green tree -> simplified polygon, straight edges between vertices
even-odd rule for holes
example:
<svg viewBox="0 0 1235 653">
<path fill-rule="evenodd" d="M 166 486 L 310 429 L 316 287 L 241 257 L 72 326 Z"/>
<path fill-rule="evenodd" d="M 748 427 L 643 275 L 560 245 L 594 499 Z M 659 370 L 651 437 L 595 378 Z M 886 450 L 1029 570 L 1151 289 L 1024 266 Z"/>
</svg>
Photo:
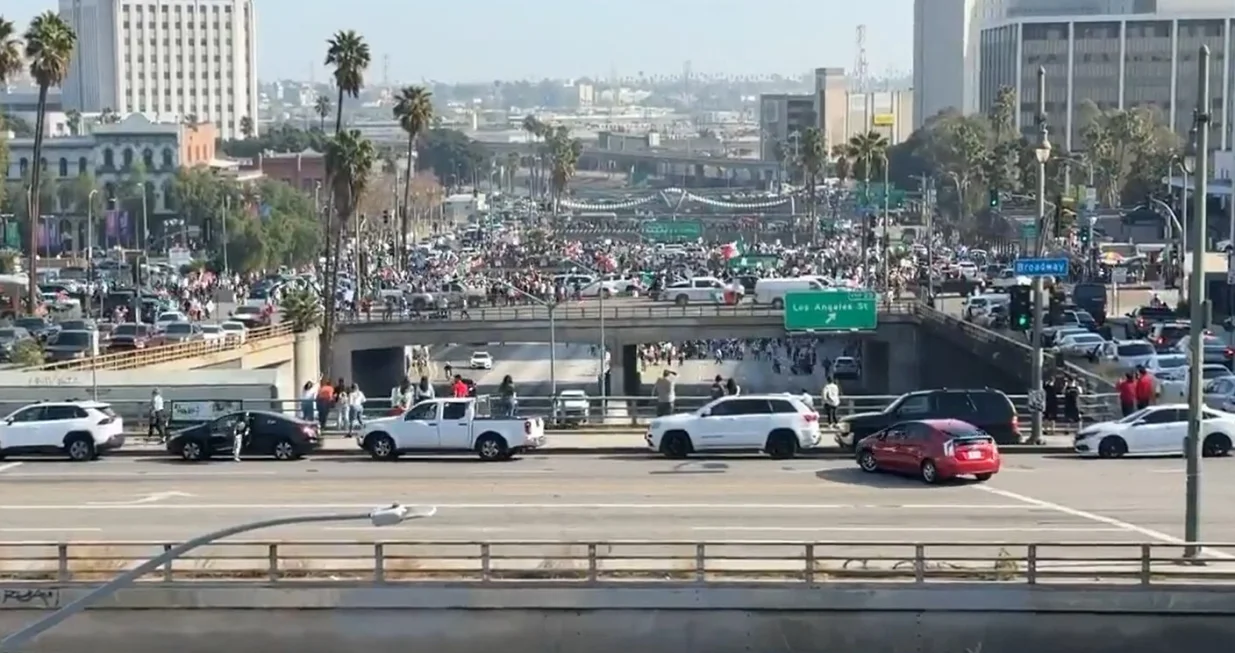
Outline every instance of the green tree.
<svg viewBox="0 0 1235 653">
<path fill-rule="evenodd" d="M 804 173 L 809 200 L 808 208 L 810 221 L 813 230 L 817 218 L 816 195 L 815 191 L 820 176 L 823 172 L 827 161 L 827 151 L 822 133 L 816 127 L 810 127 L 800 132 L 799 143 L 799 164 Z"/>
<path fill-rule="evenodd" d="M 337 136 L 342 130 L 342 112 L 345 95 L 355 99 L 364 85 L 364 76 L 371 62 L 370 47 L 359 34 L 351 30 L 337 32 L 329 41 L 325 65 L 334 67 L 333 77 L 337 90 L 336 118 L 335 131 Z"/>
<path fill-rule="evenodd" d="M 10 354 L 10 359 L 13 364 L 20 368 L 36 367 L 45 364 L 44 353 L 37 341 L 32 338 L 27 338 L 17 342 L 14 346 Z"/>
<path fill-rule="evenodd" d="M 33 147 L 32 184 L 39 188 L 43 167 L 37 164 L 42 159 L 48 93 L 51 86 L 60 86 L 67 75 L 73 51 L 76 44 L 76 35 L 64 20 L 54 12 L 49 11 L 34 17 L 24 36 L 25 44 L 25 57 L 29 64 L 30 73 L 38 86 L 37 116 Z M 27 269 L 35 270 L 36 229 L 34 223 L 39 214 L 39 193 L 35 193 L 34 205 L 31 209 L 31 222 L 28 237 L 29 257 Z M 36 275 L 30 273 L 28 283 L 28 298 L 30 310 L 38 305 L 40 297 Z"/>
<path fill-rule="evenodd" d="M 329 97 L 320 94 L 315 100 L 314 111 L 319 118 L 319 127 L 320 131 L 325 132 L 325 119 L 329 116 L 331 109 L 331 103 Z"/>
<path fill-rule="evenodd" d="M 327 257 L 328 269 L 322 356 L 328 366 L 331 359 L 336 300 L 339 283 L 339 257 L 344 232 L 355 216 L 355 208 L 363 196 L 377 159 L 377 153 L 372 143 L 363 137 L 358 130 L 350 130 L 339 134 L 328 144 L 326 155 L 326 169 L 339 220 L 328 222 L 326 235 L 327 253 L 332 249 L 336 254 L 333 258 Z"/>
<path fill-rule="evenodd" d="M 846 146 L 848 157 L 853 162 L 854 176 L 862 179 L 866 188 L 869 188 L 870 180 L 875 171 L 875 166 L 886 154 L 888 147 L 888 142 L 886 137 L 875 131 L 856 134 L 850 138 Z"/>
<path fill-rule="evenodd" d="M 305 332 L 320 326 L 322 322 L 322 309 L 319 296 L 307 289 L 298 289 L 284 295 L 280 303 L 283 322 L 291 324 L 293 329 L 298 332 Z"/>
<path fill-rule="evenodd" d="M 17 30 L 12 22 L 0 15 L 0 86 L 4 86 L 21 71 L 23 62 L 21 41 L 19 40 Z M 4 116 L 0 115 L 0 170 L 8 170 L 8 150 L 6 132 L 9 128 Z M 4 184 L 0 184 L 0 205 L 4 204 L 5 192 L 6 188 Z"/>
<path fill-rule="evenodd" d="M 241 118 L 240 123 L 240 130 L 243 137 L 247 140 L 252 138 L 255 132 L 253 118 L 246 115 Z"/>
<path fill-rule="evenodd" d="M 520 165 L 520 156 L 515 152 L 508 153 L 504 164 L 505 170 L 507 188 L 508 192 L 513 193 L 515 188 L 515 181 Z"/>
<path fill-rule="evenodd" d="M 582 143 L 579 139 L 571 137 L 569 128 L 563 125 L 559 125 L 552 129 L 547 138 L 547 142 L 550 170 L 549 180 L 554 206 L 554 216 L 558 213 L 561 201 L 568 189 L 569 184 L 576 172 L 578 161 L 582 153 L 583 147 Z"/>
<path fill-rule="evenodd" d="M 393 112 L 394 117 L 408 136 L 407 147 L 408 166 L 412 166 L 415 160 L 415 147 L 417 140 L 427 128 L 433 118 L 433 109 L 430 92 L 422 86 L 407 86 L 402 89 L 396 97 Z M 396 242 L 400 252 L 405 250 L 410 214 L 410 197 L 412 172 L 409 168 L 409 174 L 405 175 L 402 202 L 399 217 L 400 230 Z M 405 257 L 397 256 L 398 261 L 404 261 Z"/>
<path fill-rule="evenodd" d="M 850 176 L 852 171 L 850 157 L 849 159 L 847 144 L 843 143 L 833 145 L 830 153 L 833 163 L 833 173 L 843 184 Z"/>
</svg>

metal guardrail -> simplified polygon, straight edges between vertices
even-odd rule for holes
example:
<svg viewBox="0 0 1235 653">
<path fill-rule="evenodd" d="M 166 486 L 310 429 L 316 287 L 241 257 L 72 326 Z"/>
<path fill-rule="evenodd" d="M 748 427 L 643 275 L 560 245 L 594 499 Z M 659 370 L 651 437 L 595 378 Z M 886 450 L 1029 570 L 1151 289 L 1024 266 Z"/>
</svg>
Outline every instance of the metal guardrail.
<svg viewBox="0 0 1235 653">
<path fill-rule="evenodd" d="M 351 541 L 254 541 L 217 543 L 195 550 L 145 577 L 142 582 L 170 584 L 206 580 L 257 583 L 309 581 L 316 583 L 451 581 L 490 583 L 530 580 L 588 583 L 627 581 L 716 583 L 759 580 L 792 583 L 820 583 L 853 581 L 925 584 L 963 581 L 1038 584 L 1113 582 L 1143 585 L 1179 583 L 1235 583 L 1235 543 L 1204 544 L 1200 558 L 1187 558 L 1183 545 L 1155 543 L 1075 542 L 988 542 L 820 541 L 816 542 L 712 541 L 396 541 L 361 542 Z M 0 580 L 71 583 L 105 580 L 171 548 L 175 542 L 142 541 L 104 542 L 0 542 Z"/>
<path fill-rule="evenodd" d="M 225 339 L 177 343 L 128 351 L 104 354 L 93 357 L 50 363 L 21 370 L 31 372 L 65 370 L 128 370 L 225 351 L 238 350 L 271 338 L 289 335 L 294 331 L 292 324 L 285 323 L 248 330 L 244 341 Z"/>
<path fill-rule="evenodd" d="M 290 414 L 299 414 L 302 400 L 261 398 L 230 400 L 169 398 L 172 424 L 198 423 L 201 419 L 187 419 L 190 410 L 178 411 L 177 404 L 190 405 L 208 404 L 224 412 L 235 410 L 269 410 Z M 614 396 L 606 398 L 588 397 L 587 419 L 598 422 L 621 415 L 624 410 L 631 426 L 644 424 L 655 417 L 656 405 L 653 397 Z M 554 413 L 554 398 L 546 396 L 527 396 L 518 398 L 517 416 L 542 417 L 557 423 L 576 423 L 580 417 L 560 408 Z M 897 395 L 859 395 L 842 398 L 837 414 L 842 417 L 858 413 L 881 411 L 897 399 Z M 1115 395 L 1082 395 L 1081 409 L 1083 422 L 1090 423 L 1116 418 Z M 149 400 L 114 400 L 108 402 L 120 416 L 143 425 L 148 415 Z M 367 420 L 386 415 L 393 405 L 388 397 L 368 399 L 365 404 Z M 676 412 L 693 411 L 709 403 L 712 398 L 705 396 L 678 396 L 675 406 Z M 1021 416 L 1029 414 L 1027 395 L 1010 395 L 1010 399 Z"/>
<path fill-rule="evenodd" d="M 551 310 L 547 306 L 531 305 L 454 309 L 445 312 L 425 311 L 418 314 L 396 312 L 389 314 L 379 310 L 368 313 L 347 313 L 340 316 L 340 323 L 443 322 L 548 320 L 552 311 L 555 320 L 599 320 L 602 314 L 606 320 L 685 317 L 782 317 L 784 309 L 750 303 L 726 304 L 697 304 L 679 305 L 667 302 L 631 304 L 620 302 L 607 303 L 603 308 L 596 302 L 588 305 L 558 304 Z M 876 307 L 880 313 L 909 314 L 916 312 L 914 300 L 881 300 Z"/>
</svg>

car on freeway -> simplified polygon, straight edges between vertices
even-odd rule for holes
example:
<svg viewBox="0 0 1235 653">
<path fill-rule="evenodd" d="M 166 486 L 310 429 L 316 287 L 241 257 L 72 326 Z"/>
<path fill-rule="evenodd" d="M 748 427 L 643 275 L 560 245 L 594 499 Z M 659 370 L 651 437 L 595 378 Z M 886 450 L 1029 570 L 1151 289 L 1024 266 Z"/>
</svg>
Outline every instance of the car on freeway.
<svg viewBox="0 0 1235 653">
<path fill-rule="evenodd" d="M 1042 338 L 1042 342 L 1043 348 L 1050 348 L 1054 346 L 1061 340 L 1069 335 L 1090 333 L 1088 330 L 1082 327 L 1073 325 L 1073 326 L 1048 327 L 1043 329 Z"/>
<path fill-rule="evenodd" d="M 113 328 L 108 344 L 108 351 L 125 351 L 160 346 L 165 342 L 161 333 L 157 332 L 151 325 L 140 323 L 120 323 Z"/>
<path fill-rule="evenodd" d="M 855 358 L 848 356 L 840 356 L 834 360 L 831 372 L 833 377 L 839 380 L 858 380 L 861 376 L 861 366 Z"/>
<path fill-rule="evenodd" d="M 1147 337 L 1158 352 L 1174 351 L 1179 342 L 1189 336 L 1191 329 L 1190 322 L 1182 320 L 1173 320 L 1153 324 Z"/>
<path fill-rule="evenodd" d="M 1152 406 L 1135 412 L 1119 420 L 1098 423 L 1082 428 L 1074 437 L 1074 451 L 1082 457 L 1117 458 L 1127 455 L 1179 455 L 1184 452 L 1188 428 L 1188 404 L 1172 403 Z M 1230 453 L 1235 433 L 1235 415 L 1207 407 L 1203 409 L 1201 452 L 1206 457 L 1226 456 Z"/>
<path fill-rule="evenodd" d="M 33 336 L 23 328 L 15 326 L 10 326 L 6 327 L 0 327 L 0 362 L 6 362 L 10 360 L 13 350 L 19 342 L 30 340 L 34 340 Z"/>
<path fill-rule="evenodd" d="M 0 423 L 0 458 L 19 455 L 61 455 L 78 462 L 94 460 L 102 453 L 122 447 L 124 443 L 123 419 L 112 411 L 109 404 L 93 401 L 67 401 L 63 402 L 41 402 L 23 407 L 6 416 Z"/>
<path fill-rule="evenodd" d="M 1176 353 L 1157 353 L 1145 367 L 1156 380 L 1182 380 L 1190 367 L 1186 356 Z"/>
<path fill-rule="evenodd" d="M 1215 364 L 1229 366 L 1235 355 L 1235 350 L 1228 346 L 1225 341 L 1209 333 L 1201 334 L 1202 342 L 1202 359 L 1205 364 Z M 1191 347 L 1191 338 L 1181 338 L 1176 345 L 1176 350 L 1183 355 L 1190 357 Z"/>
<path fill-rule="evenodd" d="M 170 454 L 190 462 L 205 461 L 216 455 L 231 455 L 233 447 L 233 434 L 238 424 L 247 421 L 249 431 L 242 446 L 242 456 L 254 456 L 271 457 L 280 461 L 296 460 L 321 447 L 320 431 L 317 424 L 275 412 L 250 410 L 230 412 L 210 421 L 176 431 L 169 436 L 165 447 Z"/>
<path fill-rule="evenodd" d="M 584 390 L 561 390 L 555 403 L 554 414 L 556 423 L 571 425 L 586 424 L 590 416 L 590 399 Z"/>
<path fill-rule="evenodd" d="M 818 446 L 820 439 L 819 414 L 797 396 L 778 394 L 774 395 L 741 395 L 721 397 L 692 412 L 659 417 L 649 423 L 645 436 L 647 447 L 669 458 L 683 458 L 693 453 L 744 451 L 762 451 L 777 459 L 792 458 L 802 451 Z"/>
<path fill-rule="evenodd" d="M 466 398 L 423 400 L 403 414 L 368 421 L 356 438 L 357 444 L 377 460 L 393 460 L 407 453 L 430 452 L 434 453 L 475 452 L 482 461 L 506 460 L 521 453 L 539 448 L 545 445 L 544 420 L 534 417 L 488 418 L 489 403 L 486 399 Z"/>
<path fill-rule="evenodd" d="M 472 352 L 469 362 L 469 369 L 493 370 L 493 363 L 492 355 L 485 351 Z"/>
<path fill-rule="evenodd" d="M 24 316 L 15 319 L 12 326 L 23 329 L 33 337 L 42 342 L 46 340 L 48 336 L 56 330 L 55 324 L 45 317 L 39 316 Z"/>
<path fill-rule="evenodd" d="M 1153 345 L 1145 340 L 1113 340 L 1104 344 L 1100 357 L 1111 362 L 1121 371 L 1132 371 L 1140 367 L 1148 367 L 1157 353 Z"/>
<path fill-rule="evenodd" d="M 931 419 L 954 419 L 966 422 L 992 436 L 998 444 L 1020 444 L 1022 440 L 1017 412 L 1008 396 L 999 390 L 984 388 L 980 389 L 940 389 L 916 391 L 902 395 L 881 411 L 849 415 L 841 419 L 835 439 L 840 447 L 851 450 L 864 438 L 901 422 Z"/>
<path fill-rule="evenodd" d="M 233 321 L 229 320 L 224 322 L 219 325 L 224 333 L 226 342 L 237 344 L 244 344 L 247 338 L 248 328 L 245 324 L 239 321 Z"/>
<path fill-rule="evenodd" d="M 994 438 L 971 424 L 957 419 L 929 419 L 898 423 L 862 439 L 856 447 L 856 461 L 863 471 L 873 473 L 883 471 L 915 475 L 928 484 L 934 484 L 961 476 L 973 476 L 979 483 L 988 480 L 1000 470 L 1001 462 L 999 450 Z"/>
<path fill-rule="evenodd" d="M 229 321 L 239 322 L 247 328 L 251 329 L 270 325 L 270 316 L 265 306 L 245 304 L 237 307 L 230 315 Z"/>
<path fill-rule="evenodd" d="M 165 311 L 158 315 L 154 322 L 155 326 L 161 331 L 166 332 L 168 328 L 171 324 L 185 322 L 190 322 L 189 318 L 184 314 L 178 311 Z"/>
<path fill-rule="evenodd" d="M 46 359 L 51 362 L 56 362 L 87 358 L 93 355 L 97 349 L 97 332 L 81 330 L 61 330 L 49 337 L 44 349 Z"/>
<path fill-rule="evenodd" d="M 204 339 L 201 325 L 191 322 L 174 322 L 167 324 L 163 331 L 163 335 L 167 343 L 172 344 L 198 341 Z"/>
<path fill-rule="evenodd" d="M 217 344 L 223 343 L 227 335 L 221 325 L 215 324 L 203 324 L 199 325 L 201 338 L 200 339 L 206 342 Z"/>
<path fill-rule="evenodd" d="M 1100 336 L 1093 333 L 1086 332 L 1067 335 L 1055 343 L 1054 350 L 1066 357 L 1083 357 L 1102 350 L 1107 341 Z"/>
</svg>

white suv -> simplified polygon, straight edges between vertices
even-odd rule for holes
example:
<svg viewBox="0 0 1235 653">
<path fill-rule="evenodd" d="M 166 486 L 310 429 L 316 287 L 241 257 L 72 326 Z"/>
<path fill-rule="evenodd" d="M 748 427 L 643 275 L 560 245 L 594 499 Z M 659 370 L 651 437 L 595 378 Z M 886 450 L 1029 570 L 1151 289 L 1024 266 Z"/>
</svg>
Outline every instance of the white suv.
<svg viewBox="0 0 1235 653">
<path fill-rule="evenodd" d="M 23 407 L 4 418 L 0 425 L 0 459 L 8 455 L 49 454 L 67 455 L 72 461 L 87 461 L 95 459 L 101 452 L 120 448 L 124 442 L 122 419 L 112 411 L 109 404 L 92 401 L 69 401 L 65 402 L 43 402 Z"/>
<path fill-rule="evenodd" d="M 655 418 L 649 425 L 645 438 L 648 447 L 671 458 L 682 458 L 694 452 L 755 450 L 768 452 L 773 458 L 791 458 L 802 450 L 817 446 L 820 439 L 819 415 L 798 397 L 786 394 L 728 396 L 716 399 L 695 412 Z"/>
</svg>

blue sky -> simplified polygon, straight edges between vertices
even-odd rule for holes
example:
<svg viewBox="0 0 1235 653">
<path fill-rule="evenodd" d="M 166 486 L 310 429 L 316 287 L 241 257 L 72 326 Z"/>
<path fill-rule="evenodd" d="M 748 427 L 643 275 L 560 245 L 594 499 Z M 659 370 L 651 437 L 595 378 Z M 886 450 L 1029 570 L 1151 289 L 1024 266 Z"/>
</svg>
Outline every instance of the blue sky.
<svg viewBox="0 0 1235 653">
<path fill-rule="evenodd" d="M 893 68 L 909 72 L 912 52 L 912 0 L 534 0 L 528 3 L 499 0 L 254 0 L 257 12 L 259 77 L 307 79 L 312 67 L 319 80 L 326 78 L 321 62 L 325 39 L 336 30 L 352 28 L 365 35 L 374 52 L 373 78 L 380 81 L 382 56 L 388 55 L 392 80 L 483 81 L 559 77 L 681 73 L 684 60 L 691 60 L 693 71 L 740 74 L 797 74 L 818 66 L 853 67 L 856 25 L 865 24 L 869 69 L 876 75 Z M 55 6 L 48 0 L 7 2 L 3 14 L 23 25 L 37 11 Z"/>
</svg>

